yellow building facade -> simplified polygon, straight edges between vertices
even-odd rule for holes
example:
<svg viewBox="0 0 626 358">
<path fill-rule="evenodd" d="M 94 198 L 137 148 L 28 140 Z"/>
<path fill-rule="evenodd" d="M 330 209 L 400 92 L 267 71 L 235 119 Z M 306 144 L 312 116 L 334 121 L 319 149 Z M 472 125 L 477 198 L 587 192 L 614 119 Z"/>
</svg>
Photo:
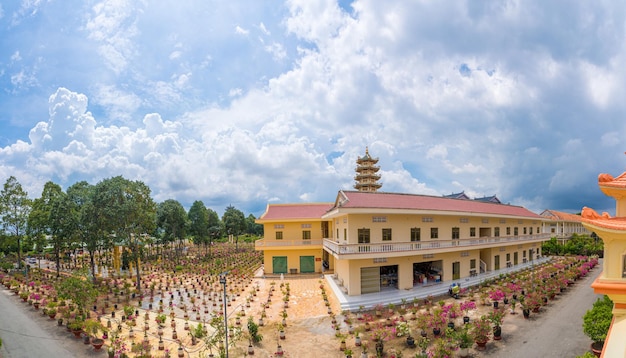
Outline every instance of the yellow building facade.
<svg viewBox="0 0 626 358">
<path fill-rule="evenodd" d="M 339 191 L 334 203 L 308 204 L 268 205 L 267 210 L 256 222 L 264 225 L 265 238 L 257 242 L 256 249 L 264 251 L 265 273 L 322 272 L 326 269 L 334 274 L 344 293 L 351 296 L 396 289 L 405 289 L 440 282 L 452 281 L 490 271 L 526 263 L 541 254 L 541 242 L 549 239 L 549 234 L 542 233 L 542 224 L 546 219 L 522 207 L 475 200 L 396 193 L 349 191 Z"/>
</svg>

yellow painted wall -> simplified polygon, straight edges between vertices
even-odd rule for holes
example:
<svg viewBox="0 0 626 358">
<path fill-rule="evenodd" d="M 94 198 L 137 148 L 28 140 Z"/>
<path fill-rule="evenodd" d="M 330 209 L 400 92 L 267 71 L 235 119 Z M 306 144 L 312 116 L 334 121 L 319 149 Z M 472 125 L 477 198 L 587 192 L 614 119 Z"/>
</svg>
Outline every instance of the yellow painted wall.
<svg viewBox="0 0 626 358">
<path fill-rule="evenodd" d="M 281 241 L 276 239 L 276 232 L 279 231 L 283 233 L 283 241 L 296 240 L 303 240 L 303 231 L 310 231 L 311 235 L 311 240 L 322 240 L 322 223 L 321 219 L 316 221 L 283 222 L 276 222 L 264 223 L 264 239 L 267 241 Z M 310 225 L 310 227 L 303 227 L 303 225 Z M 278 225 L 283 227 L 275 227 Z"/>
<path fill-rule="evenodd" d="M 348 295 L 361 295 L 361 278 L 360 276 L 361 268 L 365 267 L 398 266 L 398 289 L 408 289 L 414 287 L 413 266 L 414 263 L 433 261 L 442 261 L 442 275 L 441 280 L 445 282 L 453 280 L 453 262 L 459 262 L 460 268 L 460 279 L 470 276 L 470 260 L 476 259 L 476 272 L 480 272 L 480 262 L 481 256 L 487 264 L 488 270 L 493 270 L 493 266 L 488 266 L 493 264 L 493 258 L 496 254 L 501 256 L 501 269 L 506 268 L 506 253 L 510 253 L 512 264 L 514 252 L 518 252 L 518 264 L 522 264 L 522 251 L 530 249 L 530 245 L 523 245 L 520 249 L 517 244 L 505 247 L 503 252 L 499 248 L 489 249 L 481 249 L 434 254 L 433 257 L 424 258 L 424 254 L 399 257 L 388 257 L 386 262 L 376 262 L 375 264 L 373 259 L 335 260 L 335 270 L 340 280 L 343 280 L 343 284 L 348 290 Z"/>
<path fill-rule="evenodd" d="M 358 228 L 370 228 L 370 243 L 377 243 L 382 242 L 382 228 L 392 228 L 392 242 L 401 242 L 410 241 L 411 228 L 416 227 L 421 228 L 421 241 L 430 241 L 431 228 L 438 228 L 438 240 L 450 240 L 452 236 L 452 227 L 459 227 L 460 239 L 476 239 L 480 237 L 481 228 L 487 228 L 491 232 L 491 236 L 495 236 L 495 228 L 498 227 L 500 231 L 499 237 L 514 236 L 514 228 L 518 227 L 518 235 L 524 235 L 524 227 L 527 235 L 532 231 L 533 235 L 541 232 L 541 222 L 537 220 L 502 219 L 491 217 L 475 217 L 460 215 L 418 215 L 396 214 L 347 214 L 332 219 L 335 229 L 331 232 L 338 237 L 338 242 L 342 243 L 346 242 L 352 244 L 358 242 Z M 386 222 L 372 222 L 374 217 L 386 216 Z M 423 217 L 433 218 L 433 222 L 422 222 Z M 475 236 L 470 238 L 470 231 L 471 227 L 475 228 Z M 506 235 L 508 226 L 510 230 L 510 235 Z M 467 223 L 460 221 L 467 218 Z"/>
</svg>

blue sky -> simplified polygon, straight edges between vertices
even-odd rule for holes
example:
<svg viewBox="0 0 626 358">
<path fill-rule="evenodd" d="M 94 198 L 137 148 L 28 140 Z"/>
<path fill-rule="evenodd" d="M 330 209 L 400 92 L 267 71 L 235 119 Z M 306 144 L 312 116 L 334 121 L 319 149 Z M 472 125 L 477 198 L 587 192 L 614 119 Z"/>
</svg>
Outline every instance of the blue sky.
<svg viewBox="0 0 626 358">
<path fill-rule="evenodd" d="M 624 171 L 625 105 L 626 9 L 615 2 L 515 1 L 307 1 L 208 1 L 128 0 L 96 1 L 22 0 L 0 4 L 0 182 L 13 174 L 33 198 L 39 196 L 45 182 L 51 180 L 65 187 L 83 179 L 94 184 L 117 174 L 150 185 L 156 202 L 174 198 L 187 207 L 196 199 L 221 213 L 228 204 L 259 217 L 268 203 L 333 201 L 338 189 L 352 189 L 356 158 L 369 146 L 370 154 L 380 158 L 383 191 L 441 195 L 464 191 L 472 198 L 496 194 L 503 202 L 524 206 L 538 213 L 547 208 L 577 213 L 584 206 L 614 212 L 614 202 L 598 191 L 598 173 L 620 174 Z"/>
</svg>

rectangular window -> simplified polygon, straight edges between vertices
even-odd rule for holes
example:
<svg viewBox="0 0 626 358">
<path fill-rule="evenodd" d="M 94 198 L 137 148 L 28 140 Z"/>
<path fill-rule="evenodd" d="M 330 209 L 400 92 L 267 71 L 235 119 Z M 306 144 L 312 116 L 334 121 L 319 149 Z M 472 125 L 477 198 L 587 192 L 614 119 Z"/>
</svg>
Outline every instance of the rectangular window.
<svg viewBox="0 0 626 358">
<path fill-rule="evenodd" d="M 529 234 L 532 235 L 533 233 L 533 227 L 530 227 L 529 230 L 530 230 Z"/>
<path fill-rule="evenodd" d="M 301 228 L 311 228 L 311 224 L 301 224 Z"/>
<path fill-rule="evenodd" d="M 469 223 L 469 219 L 467 218 L 460 218 L 460 223 Z"/>
<path fill-rule="evenodd" d="M 432 217 L 422 217 L 422 222 L 432 222 L 434 221 Z"/>
<path fill-rule="evenodd" d="M 282 240 L 283 238 L 283 232 L 281 231 L 276 231 L 276 240 Z"/>
<path fill-rule="evenodd" d="M 362 229 L 358 229 L 358 243 L 370 243 L 370 229 L 364 228 Z"/>
<path fill-rule="evenodd" d="M 506 223 L 506 219 L 500 219 L 500 221 L 498 221 L 502 224 L 505 224 Z"/>
<path fill-rule="evenodd" d="M 523 234 L 526 235 L 527 233 L 527 229 L 525 226 L 523 229 Z"/>
<path fill-rule="evenodd" d="M 387 217 L 385 216 L 373 216 L 372 218 L 372 222 L 387 222 Z"/>
<path fill-rule="evenodd" d="M 460 229 L 457 227 L 453 227 L 452 230 L 452 239 L 459 239 L 460 237 Z"/>
<path fill-rule="evenodd" d="M 510 260 L 510 253 L 507 253 L 506 256 L 506 261 L 509 262 Z"/>
<path fill-rule="evenodd" d="M 475 237 L 476 235 L 476 229 L 475 227 L 471 227 L 470 230 L 470 237 Z"/>
<path fill-rule="evenodd" d="M 514 236 L 517 236 L 519 234 L 518 227 L 514 227 Z"/>
<path fill-rule="evenodd" d="M 471 259 L 470 262 L 470 269 L 476 269 L 476 259 Z"/>
<path fill-rule="evenodd" d="M 431 232 L 431 236 L 430 234 L 431 239 L 437 239 L 438 237 L 438 228 L 431 228 L 430 230 Z"/>
<path fill-rule="evenodd" d="M 499 237 L 500 235 L 500 229 L 499 227 L 495 227 L 494 230 L 494 235 L 495 237 Z"/>
<path fill-rule="evenodd" d="M 481 221 L 481 222 L 487 224 L 485 223 L 489 223 L 489 219 L 485 218 L 484 217 Z"/>
<path fill-rule="evenodd" d="M 311 231 L 309 230 L 303 230 L 302 233 L 302 239 L 305 240 L 310 240 L 311 238 Z"/>
<path fill-rule="evenodd" d="M 391 241 L 392 239 L 392 229 L 390 228 L 383 228 L 382 231 L 382 241 Z"/>
<path fill-rule="evenodd" d="M 348 229 L 344 228 L 344 233 L 343 231 L 344 236 L 344 240 L 347 240 L 347 230 Z"/>
<path fill-rule="evenodd" d="M 274 227 L 274 229 L 284 229 L 284 224 L 275 224 Z"/>
<path fill-rule="evenodd" d="M 511 235 L 511 229 L 512 228 L 508 227 L 506 229 L 506 235 L 509 236 Z"/>
<path fill-rule="evenodd" d="M 414 227 L 415 228 L 411 228 L 411 235 L 410 237 L 411 241 L 421 241 L 421 232 L 420 228 Z"/>
</svg>

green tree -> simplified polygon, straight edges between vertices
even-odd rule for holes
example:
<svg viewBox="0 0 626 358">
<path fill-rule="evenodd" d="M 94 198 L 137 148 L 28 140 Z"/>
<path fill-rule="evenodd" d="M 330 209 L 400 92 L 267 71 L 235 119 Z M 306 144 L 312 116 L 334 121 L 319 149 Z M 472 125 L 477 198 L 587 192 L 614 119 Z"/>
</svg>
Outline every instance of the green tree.
<svg viewBox="0 0 626 358">
<path fill-rule="evenodd" d="M 18 268 L 22 267 L 21 257 L 22 253 L 21 240 L 26 231 L 31 205 L 31 201 L 28 197 L 26 191 L 24 191 L 21 185 L 14 176 L 10 176 L 5 183 L 0 194 L 0 217 L 4 231 L 11 237 L 15 239 L 17 244 Z"/>
<path fill-rule="evenodd" d="M 209 242 L 209 213 L 203 202 L 199 201 L 194 201 L 188 213 L 189 228 L 189 232 L 192 236 L 194 244 L 199 245 L 205 245 L 205 251 L 207 247 Z"/>
<path fill-rule="evenodd" d="M 247 227 L 246 232 L 249 234 L 258 236 L 263 234 L 263 225 L 255 223 L 256 218 L 254 215 L 250 214 L 249 215 L 246 219 L 246 225 Z"/>
<path fill-rule="evenodd" d="M 76 240 L 82 244 L 89 254 L 90 262 L 90 272 L 94 283 L 96 279 L 95 264 L 95 253 L 105 246 L 105 236 L 99 224 L 100 213 L 93 204 L 93 198 L 95 191 L 95 187 L 85 181 L 81 181 L 74 184 L 67 189 L 67 200 L 63 203 L 68 217 L 66 222 L 59 221 L 60 230 L 64 231 L 73 236 Z"/>
<path fill-rule="evenodd" d="M 66 195 L 58 184 L 48 181 L 44 186 L 41 197 L 36 199 L 32 203 L 32 209 L 29 214 L 28 221 L 28 230 L 30 235 L 34 235 L 47 237 L 49 241 L 52 245 L 57 267 L 57 277 L 60 277 L 60 255 L 62 251 L 66 246 L 69 235 L 60 224 L 69 218 L 71 219 L 72 215 L 63 204 L 66 199 Z"/>
<path fill-rule="evenodd" d="M 160 234 L 162 235 L 165 242 L 173 242 L 178 241 L 176 252 L 176 259 L 178 261 L 182 247 L 182 243 L 185 238 L 188 224 L 187 223 L 187 213 L 181 204 L 177 200 L 169 199 L 158 205 L 157 212 L 157 228 Z"/>
<path fill-rule="evenodd" d="M 50 213 L 51 241 L 55 258 L 58 278 L 60 275 L 60 263 L 61 253 L 68 248 L 77 246 L 77 239 L 76 232 L 78 223 L 77 220 L 74 206 L 72 204 L 71 199 L 66 193 L 52 203 L 52 207 Z"/>
<path fill-rule="evenodd" d="M 154 233 L 156 226 L 156 205 L 150 195 L 150 188 L 140 181 L 130 181 L 120 176 L 103 180 L 95 185 L 93 199 L 94 210 L 99 211 L 98 220 L 98 228 L 104 233 L 113 237 L 119 242 L 123 244 L 130 250 L 129 259 L 135 263 L 137 290 L 141 291 L 141 283 L 139 263 L 148 233 Z"/>
<path fill-rule="evenodd" d="M 244 214 L 233 206 L 229 205 L 226 209 L 222 217 L 222 221 L 224 225 L 227 234 L 235 236 L 236 249 L 238 249 L 238 240 L 241 233 L 245 232 L 246 228 L 246 222 Z"/>
</svg>

